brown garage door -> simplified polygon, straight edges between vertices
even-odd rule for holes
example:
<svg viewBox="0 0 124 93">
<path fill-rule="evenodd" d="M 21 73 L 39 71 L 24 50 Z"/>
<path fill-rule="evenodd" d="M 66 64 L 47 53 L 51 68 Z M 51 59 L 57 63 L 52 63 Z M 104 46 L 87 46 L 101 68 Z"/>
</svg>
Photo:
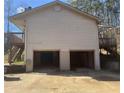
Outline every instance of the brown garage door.
<svg viewBox="0 0 124 93">
<path fill-rule="evenodd" d="M 71 51 L 70 54 L 70 62 L 71 70 L 74 70 L 78 68 L 89 68 L 93 69 L 94 67 L 94 51 Z"/>
<path fill-rule="evenodd" d="M 34 69 L 45 68 L 55 67 L 59 68 L 59 51 L 34 51 L 34 56 L 33 61 L 34 65 L 33 63 Z"/>
</svg>

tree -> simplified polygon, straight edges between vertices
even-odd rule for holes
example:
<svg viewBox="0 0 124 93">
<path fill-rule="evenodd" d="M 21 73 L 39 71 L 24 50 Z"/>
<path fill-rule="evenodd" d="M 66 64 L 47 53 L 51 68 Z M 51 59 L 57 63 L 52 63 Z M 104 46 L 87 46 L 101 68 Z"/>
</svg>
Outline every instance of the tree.
<svg viewBox="0 0 124 93">
<path fill-rule="evenodd" d="M 118 0 L 69 0 L 69 2 L 72 6 L 76 7 L 81 10 L 88 13 L 98 17 L 101 19 L 102 19 L 102 23 L 101 24 L 112 26 L 118 26 L 120 25 L 119 21 L 120 23 L 120 12 L 119 14 L 120 8 L 120 1 Z"/>
</svg>

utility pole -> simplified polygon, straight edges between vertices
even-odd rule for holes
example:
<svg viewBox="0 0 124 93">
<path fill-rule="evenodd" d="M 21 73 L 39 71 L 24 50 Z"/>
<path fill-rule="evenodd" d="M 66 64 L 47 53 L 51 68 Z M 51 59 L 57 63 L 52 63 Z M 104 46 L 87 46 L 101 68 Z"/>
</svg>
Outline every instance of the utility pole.
<svg viewBox="0 0 124 93">
<path fill-rule="evenodd" d="M 8 12 L 7 17 L 7 22 L 8 20 L 7 25 L 7 43 L 9 49 L 10 46 L 10 34 L 9 36 L 10 28 L 10 23 L 9 22 L 10 18 L 9 20 L 10 12 L 10 0 L 7 0 L 7 5 L 8 7 L 7 14 Z"/>
<path fill-rule="evenodd" d="M 10 50 L 7 52 L 11 53 L 11 45 L 10 38 L 11 40 L 10 31 L 10 22 L 9 24 L 10 18 L 10 0 L 7 0 L 7 5 L 8 7 L 7 14 L 8 12 L 7 17 L 7 22 L 8 20 L 7 27 L 7 50 Z M 8 61 L 11 66 L 11 62 L 9 60 L 10 60 L 10 56 L 8 56 L 8 60 Z M 10 53 L 9 55 L 11 55 Z"/>
</svg>

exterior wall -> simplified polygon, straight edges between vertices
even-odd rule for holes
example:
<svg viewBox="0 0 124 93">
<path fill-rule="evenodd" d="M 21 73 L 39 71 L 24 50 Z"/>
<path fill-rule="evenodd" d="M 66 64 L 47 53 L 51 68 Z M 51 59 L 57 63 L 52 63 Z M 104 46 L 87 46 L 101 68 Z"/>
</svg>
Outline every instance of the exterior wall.
<svg viewBox="0 0 124 93">
<path fill-rule="evenodd" d="M 60 69 L 63 70 L 70 70 L 70 52 L 67 50 L 61 50 L 60 53 Z"/>
<path fill-rule="evenodd" d="M 69 51 L 72 50 L 94 50 L 95 52 L 95 67 L 96 69 L 100 69 L 99 58 L 99 52 L 98 33 L 97 26 L 95 21 L 79 14 L 71 10 L 65 8 L 61 6 L 62 7 L 61 11 L 56 11 L 54 10 L 54 6 L 50 6 L 50 7 L 40 10 L 43 12 L 38 11 L 38 13 L 35 13 L 27 18 L 26 20 L 27 23 L 26 28 L 27 26 L 26 37 L 26 59 L 27 63 L 26 67 L 27 71 L 32 71 L 33 69 L 33 51 L 36 50 L 56 50 L 60 50 L 60 64 L 61 64 L 60 68 L 65 70 L 70 69 L 69 65 L 70 65 Z"/>
</svg>

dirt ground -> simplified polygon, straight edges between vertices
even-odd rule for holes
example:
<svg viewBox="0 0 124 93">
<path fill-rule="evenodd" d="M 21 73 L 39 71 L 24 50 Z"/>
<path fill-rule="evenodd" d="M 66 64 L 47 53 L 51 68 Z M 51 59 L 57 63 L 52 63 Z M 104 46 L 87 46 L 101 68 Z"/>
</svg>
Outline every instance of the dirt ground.
<svg viewBox="0 0 124 93">
<path fill-rule="evenodd" d="M 5 93 L 119 93 L 120 91 L 120 85 L 119 74 L 114 73 L 110 72 L 102 71 L 82 70 L 75 72 L 70 71 L 64 72 L 55 71 L 49 70 L 40 70 L 40 71 L 29 73 L 11 74 L 5 74 L 5 78 L 4 83 L 5 88 L 4 89 Z"/>
</svg>

